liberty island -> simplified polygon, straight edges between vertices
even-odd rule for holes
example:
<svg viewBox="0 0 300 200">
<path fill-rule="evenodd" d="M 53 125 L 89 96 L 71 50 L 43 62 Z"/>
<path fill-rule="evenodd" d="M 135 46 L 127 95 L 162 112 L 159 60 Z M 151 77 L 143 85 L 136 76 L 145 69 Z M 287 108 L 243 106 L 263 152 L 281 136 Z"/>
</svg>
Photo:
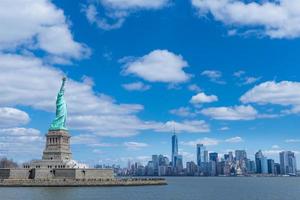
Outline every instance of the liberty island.
<svg viewBox="0 0 300 200">
<path fill-rule="evenodd" d="M 102 169 L 86 168 L 85 166 L 81 166 L 72 159 L 72 154 L 70 146 L 70 136 L 69 131 L 66 125 L 67 117 L 67 106 L 64 97 L 66 78 L 63 77 L 61 87 L 58 93 L 56 101 L 56 116 L 51 124 L 47 134 L 46 135 L 46 143 L 42 158 L 41 160 L 36 160 L 23 164 L 23 168 L 10 168 L 0 169 L 0 187 L 3 186 L 113 186 L 148 185 L 159 185 L 166 184 L 166 180 L 161 178 L 141 179 L 120 179 L 115 177 L 114 174 L 113 169 Z"/>
</svg>

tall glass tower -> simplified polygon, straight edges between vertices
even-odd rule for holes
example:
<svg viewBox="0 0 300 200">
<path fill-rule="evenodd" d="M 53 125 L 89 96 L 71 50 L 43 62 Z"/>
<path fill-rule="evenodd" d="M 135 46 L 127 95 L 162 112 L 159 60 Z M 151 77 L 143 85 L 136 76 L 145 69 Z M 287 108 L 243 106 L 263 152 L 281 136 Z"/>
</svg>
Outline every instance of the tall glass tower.
<svg viewBox="0 0 300 200">
<path fill-rule="evenodd" d="M 178 155 L 178 139 L 176 134 L 175 131 L 172 137 L 172 166 L 175 167 L 176 167 L 176 159 Z"/>
<path fill-rule="evenodd" d="M 205 148 L 203 144 L 197 144 L 197 164 L 200 168 L 202 162 L 206 162 L 204 160 L 204 154 Z"/>
<path fill-rule="evenodd" d="M 290 174 L 295 175 L 297 171 L 296 166 L 296 159 L 294 153 L 290 151 L 283 151 L 279 153 L 280 157 L 280 168 L 281 174 Z"/>
</svg>

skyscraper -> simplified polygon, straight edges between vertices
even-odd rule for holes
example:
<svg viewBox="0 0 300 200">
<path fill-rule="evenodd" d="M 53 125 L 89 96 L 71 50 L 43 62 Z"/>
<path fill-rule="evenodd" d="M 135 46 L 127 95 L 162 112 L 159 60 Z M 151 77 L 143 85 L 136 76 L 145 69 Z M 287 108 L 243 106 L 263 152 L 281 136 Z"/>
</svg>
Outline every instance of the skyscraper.
<svg viewBox="0 0 300 200">
<path fill-rule="evenodd" d="M 268 164 L 267 159 L 264 155 L 261 159 L 261 173 L 264 174 L 268 174 Z"/>
<path fill-rule="evenodd" d="M 295 175 L 296 173 L 296 159 L 294 153 L 290 151 L 283 151 L 279 153 L 280 157 L 280 168 L 281 174 L 282 174 L 289 175 L 287 174 Z"/>
<path fill-rule="evenodd" d="M 197 144 L 197 164 L 200 168 L 202 162 L 204 162 L 204 152 L 205 148 L 203 144 Z"/>
<path fill-rule="evenodd" d="M 247 155 L 245 150 L 236 150 L 235 152 L 235 156 L 237 161 L 242 161 L 247 159 Z"/>
<path fill-rule="evenodd" d="M 230 151 L 228 154 L 229 158 L 228 156 L 228 161 L 232 162 L 233 160 L 233 152 Z"/>
<path fill-rule="evenodd" d="M 213 153 L 209 153 L 209 157 L 210 161 L 218 162 L 218 153 L 214 152 Z"/>
<path fill-rule="evenodd" d="M 175 163 L 177 173 L 179 173 L 183 171 L 183 159 L 182 155 L 177 155 L 176 158 L 176 165 Z"/>
<path fill-rule="evenodd" d="M 195 174 L 197 170 L 197 166 L 192 160 L 191 162 L 187 162 L 186 165 L 186 172 L 188 176 L 192 176 L 195 175 Z"/>
<path fill-rule="evenodd" d="M 260 173 L 258 174 L 262 173 L 261 158 L 262 160 L 263 155 L 261 150 L 259 150 L 255 155 L 256 170 L 256 173 Z"/>
<path fill-rule="evenodd" d="M 176 158 L 178 155 L 178 141 L 177 136 L 174 130 L 174 133 L 172 137 L 172 166 L 175 167 L 176 167 Z"/>
<path fill-rule="evenodd" d="M 207 163 L 209 162 L 208 151 L 206 150 L 204 150 L 204 162 Z"/>
<path fill-rule="evenodd" d="M 153 165 L 154 175 L 158 175 L 159 162 L 159 158 L 158 155 L 152 155 L 152 161 Z"/>
<path fill-rule="evenodd" d="M 268 173 L 271 174 L 275 174 L 275 163 L 273 159 L 269 159 L 267 160 L 268 164 Z"/>
</svg>

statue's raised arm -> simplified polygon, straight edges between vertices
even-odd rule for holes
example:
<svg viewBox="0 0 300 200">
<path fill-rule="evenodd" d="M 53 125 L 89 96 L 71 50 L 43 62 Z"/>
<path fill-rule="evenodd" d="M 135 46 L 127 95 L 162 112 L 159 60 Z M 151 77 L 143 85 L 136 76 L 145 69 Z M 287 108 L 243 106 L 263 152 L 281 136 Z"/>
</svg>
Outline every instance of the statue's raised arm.
<svg viewBox="0 0 300 200">
<path fill-rule="evenodd" d="M 64 92 L 64 88 L 66 80 L 66 77 L 63 77 L 62 80 L 62 84 L 60 90 L 60 92 Z"/>
<path fill-rule="evenodd" d="M 62 82 L 62 84 L 59 92 L 57 96 L 56 105 L 56 116 L 51 125 L 49 129 L 50 130 L 67 130 L 66 124 L 67 114 L 67 108 L 66 103 L 64 97 L 64 90 L 66 79 L 67 78 L 63 77 Z"/>
</svg>

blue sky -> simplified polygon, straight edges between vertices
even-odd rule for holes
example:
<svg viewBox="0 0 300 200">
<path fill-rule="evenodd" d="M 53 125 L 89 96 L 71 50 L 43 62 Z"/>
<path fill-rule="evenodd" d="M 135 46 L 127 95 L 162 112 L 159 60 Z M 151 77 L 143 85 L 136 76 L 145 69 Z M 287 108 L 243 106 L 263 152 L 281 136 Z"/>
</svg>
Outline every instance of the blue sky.
<svg viewBox="0 0 300 200">
<path fill-rule="evenodd" d="M 126 164 L 128 160 L 144 162 L 153 154 L 171 155 L 171 135 L 174 126 L 178 133 L 180 150 L 186 161 L 195 159 L 195 144 L 204 143 L 209 151 L 216 151 L 222 154 L 230 150 L 246 149 L 251 159 L 257 150 L 262 149 L 267 157 L 278 159 L 278 151 L 289 150 L 300 152 L 299 144 L 300 83 L 299 77 L 300 15 L 299 0 L 290 1 L 281 0 L 276 3 L 269 1 L 192 0 L 188 1 L 155 0 L 151 1 L 141 0 L 95 0 L 67 1 L 30 0 L 17 3 L 6 1 L 0 2 L 0 28 L 6 32 L 0 35 L 0 156 L 7 156 L 20 162 L 40 158 L 44 145 L 44 137 L 55 114 L 55 98 L 59 88 L 61 76 L 67 76 L 66 95 L 69 111 L 68 125 L 72 138 L 73 159 L 91 164 Z"/>
</svg>

